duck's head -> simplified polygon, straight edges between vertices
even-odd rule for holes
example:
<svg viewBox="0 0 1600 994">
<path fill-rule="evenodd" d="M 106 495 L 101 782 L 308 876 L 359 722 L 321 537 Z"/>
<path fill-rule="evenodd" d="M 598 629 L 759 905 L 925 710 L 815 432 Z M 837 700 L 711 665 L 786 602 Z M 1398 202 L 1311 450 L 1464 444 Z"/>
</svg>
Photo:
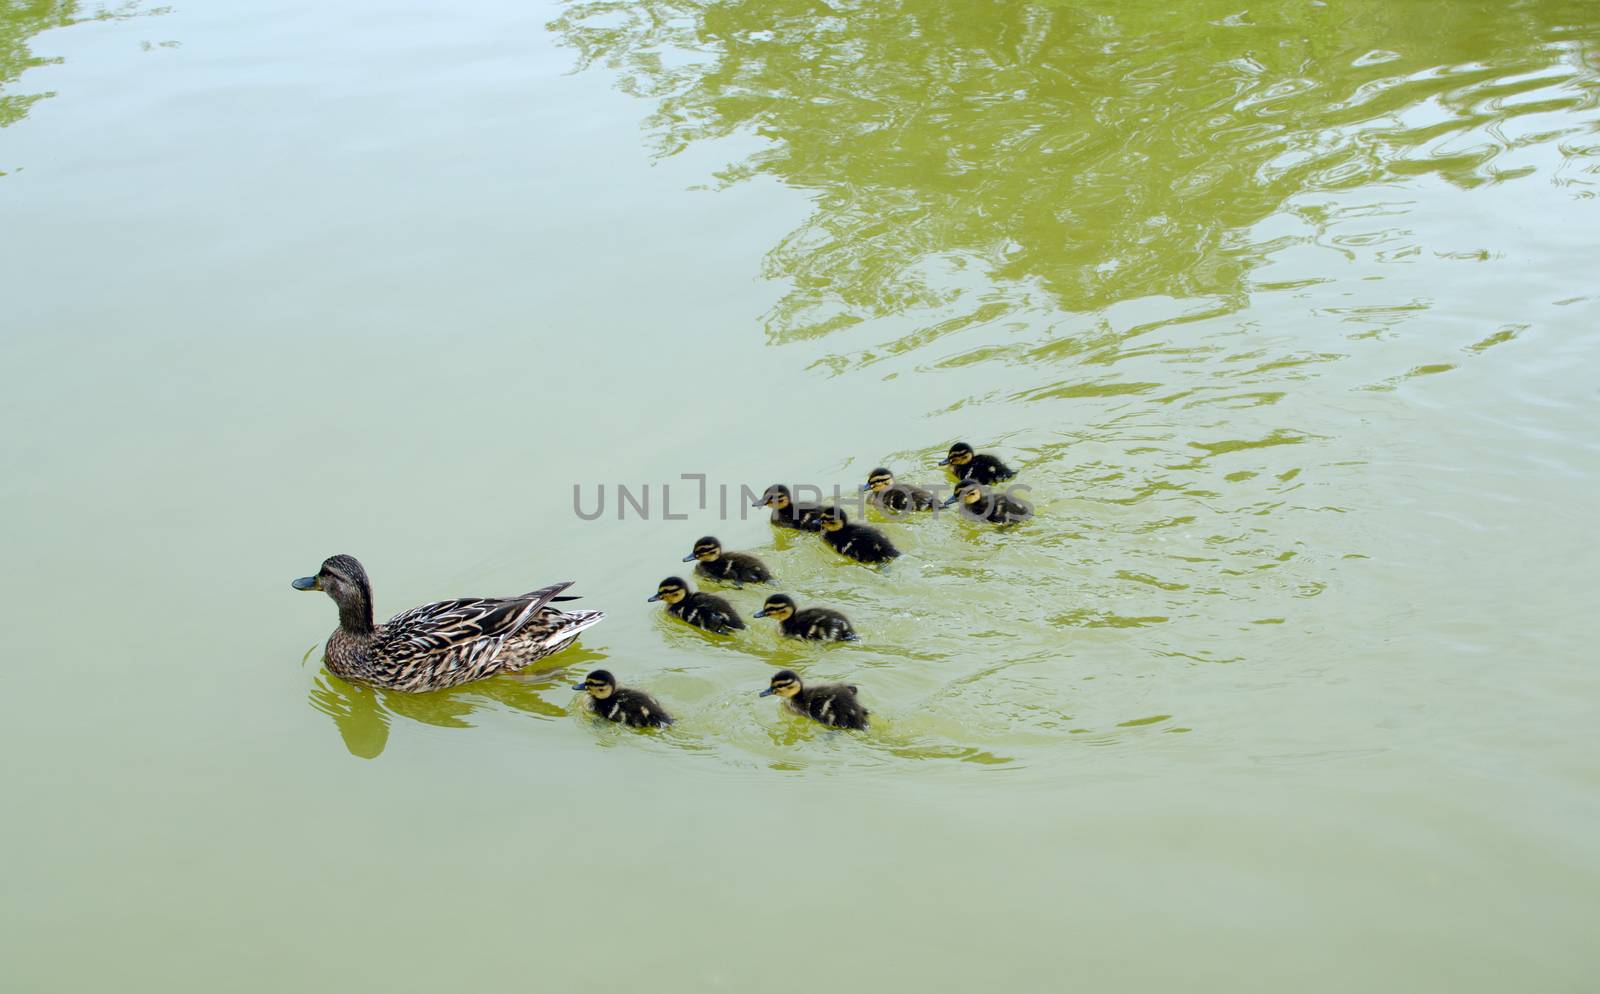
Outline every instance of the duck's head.
<svg viewBox="0 0 1600 994">
<path fill-rule="evenodd" d="M 790 506 L 792 498 L 789 488 L 780 484 L 774 484 L 767 488 L 753 506 L 760 507 L 770 507 L 776 510 L 782 510 Z"/>
<path fill-rule="evenodd" d="M 830 506 L 822 509 L 818 519 L 822 530 L 831 532 L 841 529 L 848 523 L 848 518 L 842 509 Z"/>
<path fill-rule="evenodd" d="M 794 614 L 796 610 L 795 602 L 789 596 L 782 594 L 775 594 L 766 598 L 762 608 L 753 615 L 757 618 L 771 617 L 779 621 L 785 621 Z"/>
<path fill-rule="evenodd" d="M 956 488 L 953 494 L 942 505 L 947 507 L 957 503 L 965 505 L 973 505 L 984 499 L 986 495 L 986 488 L 973 480 L 968 479 L 961 482 Z"/>
<path fill-rule="evenodd" d="M 680 577 L 672 576 L 659 582 L 656 594 L 648 598 L 647 602 L 662 601 L 670 605 L 676 604 L 688 596 L 690 591 L 687 582 Z"/>
<path fill-rule="evenodd" d="M 696 541 L 690 554 L 684 557 L 683 562 L 689 562 L 697 560 L 707 562 L 717 560 L 721 555 L 722 550 L 719 540 L 712 536 L 705 536 Z"/>
<path fill-rule="evenodd" d="M 792 698 L 801 691 L 802 687 L 801 679 L 794 671 L 785 669 L 774 674 L 770 679 L 769 687 L 757 695 L 762 697 L 776 695 L 785 698 Z"/>
<path fill-rule="evenodd" d="M 616 688 L 616 680 L 610 672 L 602 669 L 591 672 L 585 677 L 583 682 L 572 687 L 573 690 L 585 691 L 591 696 L 596 699 L 604 700 L 613 694 Z"/>
<path fill-rule="evenodd" d="M 893 485 L 894 479 L 892 474 L 887 468 L 879 467 L 870 472 L 867 482 L 861 486 L 861 491 L 883 492 Z"/>
<path fill-rule="evenodd" d="M 965 442 L 957 442 L 951 446 L 945 459 L 940 461 L 939 466 L 947 465 L 962 466 L 972 462 L 974 455 L 974 448 Z"/>
<path fill-rule="evenodd" d="M 342 628 L 354 632 L 370 632 L 373 627 L 371 602 L 372 598 L 370 581 L 361 563 L 352 556 L 340 554 L 327 558 L 316 575 L 295 579 L 291 584 L 296 590 L 326 592 L 339 607 Z"/>
</svg>

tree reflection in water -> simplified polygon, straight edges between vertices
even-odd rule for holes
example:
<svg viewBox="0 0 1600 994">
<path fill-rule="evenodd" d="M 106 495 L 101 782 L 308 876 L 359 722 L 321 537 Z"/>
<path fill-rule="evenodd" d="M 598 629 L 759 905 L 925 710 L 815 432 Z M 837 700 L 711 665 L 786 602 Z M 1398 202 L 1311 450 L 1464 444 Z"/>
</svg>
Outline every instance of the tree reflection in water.
<svg viewBox="0 0 1600 994">
<path fill-rule="evenodd" d="M 1384 1 L 1251 7 L 1215 0 L 1186 4 L 1011 2 L 952 4 L 926 0 L 596 0 L 574 3 L 550 26 L 589 63 L 617 69 L 625 90 L 657 102 L 648 124 L 661 156 L 707 140 L 753 132 L 766 147 L 719 174 L 725 184 L 764 174 L 813 195 L 814 213 L 767 254 L 765 274 L 793 286 L 765 322 L 773 342 L 815 336 L 874 317 L 946 309 L 961 296 L 959 270 L 975 267 L 999 288 L 941 318 L 948 322 L 893 344 L 912 349 L 943 332 L 1033 306 L 1084 312 L 1140 297 L 1212 298 L 1228 311 L 1241 305 L 1248 272 L 1270 245 L 1251 244 L 1245 231 L 1300 193 L 1346 189 L 1428 172 L 1462 188 L 1521 177 L 1533 167 L 1501 168 L 1502 155 L 1529 141 L 1556 142 L 1576 128 L 1516 137 L 1502 130 L 1510 118 L 1596 104 L 1597 27 L 1592 4 L 1572 2 L 1461 3 L 1418 8 Z M 1510 98 L 1565 80 L 1561 92 L 1518 102 Z"/>
</svg>

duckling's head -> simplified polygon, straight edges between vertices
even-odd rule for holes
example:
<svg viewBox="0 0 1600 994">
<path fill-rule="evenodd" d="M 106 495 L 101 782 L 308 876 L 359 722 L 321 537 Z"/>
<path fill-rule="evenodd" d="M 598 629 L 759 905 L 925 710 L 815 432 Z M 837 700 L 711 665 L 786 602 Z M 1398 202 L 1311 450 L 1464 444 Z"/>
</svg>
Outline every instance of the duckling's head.
<svg viewBox="0 0 1600 994">
<path fill-rule="evenodd" d="M 984 499 L 987 489 L 972 479 L 966 479 L 959 484 L 952 495 L 944 502 L 944 506 L 949 506 L 958 502 L 965 505 L 973 505 Z"/>
<path fill-rule="evenodd" d="M 801 691 L 802 687 L 801 679 L 794 671 L 785 669 L 773 674 L 770 680 L 769 688 L 758 694 L 763 697 L 775 694 L 785 698 L 792 698 Z"/>
<path fill-rule="evenodd" d="M 582 683 L 573 686 L 572 690 L 585 691 L 596 699 L 604 700 L 613 694 L 616 688 L 616 680 L 610 672 L 602 669 L 591 672 L 587 675 Z"/>
<path fill-rule="evenodd" d="M 319 590 L 328 594 L 340 608 L 341 627 L 354 632 L 371 631 L 373 627 L 371 603 L 372 599 L 371 585 L 363 567 L 353 556 L 340 554 L 325 559 L 317 575 L 295 579 L 291 585 L 298 590 L 314 591 Z"/>
<path fill-rule="evenodd" d="M 788 595 L 776 594 L 767 597 L 762 608 L 753 615 L 757 618 L 771 617 L 779 621 L 785 621 L 794 614 L 796 610 L 795 602 Z"/>
<path fill-rule="evenodd" d="M 678 603 L 688 596 L 690 591 L 687 583 L 680 577 L 673 576 L 660 581 L 656 594 L 646 600 L 650 602 L 661 600 L 670 605 Z"/>
<path fill-rule="evenodd" d="M 696 541 L 690 555 L 684 557 L 683 562 L 689 562 L 697 560 L 710 562 L 720 558 L 722 550 L 718 538 L 711 536 L 705 536 Z"/>
<path fill-rule="evenodd" d="M 788 507 L 792 500 L 791 492 L 785 485 L 775 484 L 768 487 L 754 506 L 761 507 L 770 507 L 776 510 L 782 510 Z"/>
<path fill-rule="evenodd" d="M 826 531 L 836 531 L 844 527 L 848 522 L 848 518 L 842 509 L 830 506 L 822 509 L 818 520 L 822 529 Z"/>
<path fill-rule="evenodd" d="M 893 485 L 894 481 L 893 475 L 887 468 L 879 467 L 870 472 L 867 482 L 861 487 L 861 491 L 883 492 Z"/>
<path fill-rule="evenodd" d="M 958 442 L 951 446 L 945 459 L 940 461 L 939 465 L 950 465 L 961 466 L 970 463 L 974 457 L 974 450 L 968 443 Z"/>
</svg>

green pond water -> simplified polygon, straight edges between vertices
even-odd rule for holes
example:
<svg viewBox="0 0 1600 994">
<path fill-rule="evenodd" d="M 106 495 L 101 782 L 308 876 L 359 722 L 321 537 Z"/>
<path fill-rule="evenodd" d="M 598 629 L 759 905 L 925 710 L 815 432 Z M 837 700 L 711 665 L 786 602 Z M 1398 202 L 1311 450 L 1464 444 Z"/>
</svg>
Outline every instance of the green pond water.
<svg viewBox="0 0 1600 994">
<path fill-rule="evenodd" d="M 0 673 L 0 986 L 9 991 L 1331 991 L 1594 991 L 1600 914 L 1600 543 L 1600 7 L 1591 2 L 985 3 L 747 0 L 444 4 L 284 1 L 95 5 L 0 2 L 0 603 L 7 647 Z M 371 571 L 379 617 L 446 596 L 515 593 L 564 578 L 610 618 L 540 674 L 412 697 L 349 687 L 320 668 L 334 605 L 288 585 L 341 551 Z M 879 463 L 924 484 L 958 437 L 1019 465 L 1039 517 L 1002 535 L 944 517 L 884 525 L 907 555 L 881 573 L 837 561 L 811 536 L 779 534 L 733 498 L 776 481 L 854 488 Z M 723 641 L 670 622 L 645 599 L 705 532 L 765 558 L 796 597 L 849 612 L 867 641 L 815 649 L 780 642 L 770 622 Z M 876 724 L 862 735 L 809 727 L 756 697 L 776 665 L 859 684 Z M 665 735 L 595 727 L 567 685 L 598 664 L 658 694 L 682 719 Z M 651 505 L 617 519 L 618 485 Z"/>
</svg>

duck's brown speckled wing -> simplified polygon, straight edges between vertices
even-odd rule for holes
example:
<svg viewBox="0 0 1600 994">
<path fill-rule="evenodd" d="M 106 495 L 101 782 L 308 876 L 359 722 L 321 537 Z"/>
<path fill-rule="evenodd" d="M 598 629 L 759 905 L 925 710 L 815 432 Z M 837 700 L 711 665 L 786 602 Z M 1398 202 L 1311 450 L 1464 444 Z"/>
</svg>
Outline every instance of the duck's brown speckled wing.
<svg viewBox="0 0 1600 994">
<path fill-rule="evenodd" d="M 517 641 L 528 627 L 549 628 L 559 627 L 538 616 L 551 599 L 572 584 L 564 581 L 515 598 L 466 598 L 423 605 L 398 614 L 375 631 L 371 655 L 377 668 L 387 671 L 382 682 L 403 689 L 433 689 L 452 686 L 526 663 L 527 659 L 503 660 L 498 657 L 508 642 Z"/>
</svg>

